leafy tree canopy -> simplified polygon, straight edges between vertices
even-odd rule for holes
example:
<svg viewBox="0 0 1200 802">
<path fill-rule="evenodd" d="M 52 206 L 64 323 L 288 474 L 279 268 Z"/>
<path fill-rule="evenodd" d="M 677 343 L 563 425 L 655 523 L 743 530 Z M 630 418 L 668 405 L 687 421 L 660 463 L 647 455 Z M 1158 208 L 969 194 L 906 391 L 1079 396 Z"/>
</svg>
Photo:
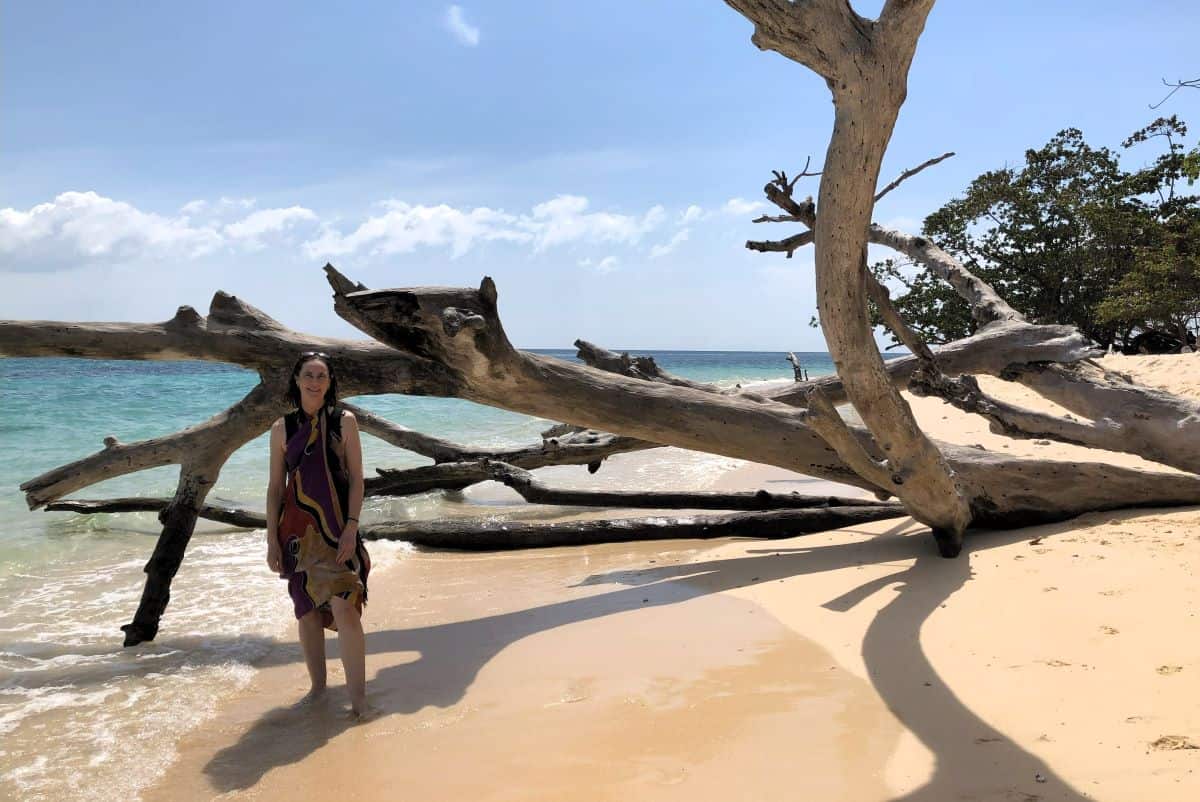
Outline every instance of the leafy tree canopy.
<svg viewBox="0 0 1200 802">
<path fill-rule="evenodd" d="M 1101 345 L 1128 345 L 1137 333 L 1163 329 L 1182 337 L 1200 321 L 1200 196 L 1183 191 L 1200 178 L 1200 148 L 1185 148 L 1186 125 L 1173 116 L 1157 119 L 1122 142 L 1126 150 L 1149 142 L 1163 148 L 1151 164 L 1132 171 L 1124 170 L 1112 149 L 1088 145 L 1079 129 L 1065 128 L 1041 148 L 1028 150 L 1022 168 L 1005 167 L 979 175 L 963 194 L 925 218 L 922 232 L 984 279 L 1033 322 L 1072 324 Z M 907 265 L 890 260 L 871 266 L 877 277 L 904 288 L 895 303 L 911 326 L 933 344 L 969 336 L 976 327 L 967 310 L 949 286 L 925 270 L 913 274 Z"/>
</svg>

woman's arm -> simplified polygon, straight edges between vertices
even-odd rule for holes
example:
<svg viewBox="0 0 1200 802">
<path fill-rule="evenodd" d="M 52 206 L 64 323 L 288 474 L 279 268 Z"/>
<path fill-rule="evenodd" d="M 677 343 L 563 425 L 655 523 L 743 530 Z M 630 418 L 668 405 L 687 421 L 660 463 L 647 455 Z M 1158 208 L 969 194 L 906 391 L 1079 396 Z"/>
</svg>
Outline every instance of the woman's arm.
<svg viewBox="0 0 1200 802">
<path fill-rule="evenodd" d="M 348 509 L 346 515 L 346 525 L 339 542 L 337 557 L 339 562 L 345 562 L 352 556 L 357 542 L 358 522 L 364 498 L 364 481 L 360 435 L 355 416 L 346 410 L 343 414 L 341 429 L 345 455 L 344 466 L 349 479 Z"/>
<path fill-rule="evenodd" d="M 283 452 L 284 440 L 284 427 L 283 420 L 279 419 L 272 426 L 270 432 L 270 470 L 266 506 L 267 538 L 267 563 L 269 568 L 277 573 L 282 571 L 282 561 L 277 532 L 285 481 L 284 456 Z"/>
</svg>

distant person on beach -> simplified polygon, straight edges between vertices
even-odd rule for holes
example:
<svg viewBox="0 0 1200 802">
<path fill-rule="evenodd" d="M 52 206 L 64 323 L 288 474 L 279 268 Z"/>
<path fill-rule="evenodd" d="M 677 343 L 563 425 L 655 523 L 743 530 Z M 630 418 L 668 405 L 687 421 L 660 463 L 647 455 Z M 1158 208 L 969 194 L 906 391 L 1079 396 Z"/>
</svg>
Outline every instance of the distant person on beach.
<svg viewBox="0 0 1200 802">
<path fill-rule="evenodd" d="M 360 717 L 370 714 L 365 695 L 365 638 L 360 616 L 366 600 L 370 560 L 358 531 L 364 492 L 361 446 L 355 415 L 337 406 L 337 380 L 331 357 L 321 352 L 306 352 L 298 358 L 292 370 L 287 394 L 297 409 L 274 422 L 270 435 L 270 475 L 267 499 L 267 565 L 286 579 L 298 623 L 299 637 L 312 687 L 304 701 L 316 700 L 326 688 L 325 628 L 336 630 L 353 713 Z"/>
</svg>

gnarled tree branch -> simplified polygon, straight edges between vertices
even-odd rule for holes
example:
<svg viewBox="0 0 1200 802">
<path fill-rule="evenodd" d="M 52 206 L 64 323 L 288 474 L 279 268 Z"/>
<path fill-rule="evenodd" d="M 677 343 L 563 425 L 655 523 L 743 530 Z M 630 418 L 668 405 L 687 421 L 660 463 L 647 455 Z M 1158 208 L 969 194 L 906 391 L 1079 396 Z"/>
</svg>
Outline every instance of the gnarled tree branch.
<svg viewBox="0 0 1200 802">
<path fill-rule="evenodd" d="M 849 49 L 861 49 L 870 44 L 872 22 L 856 14 L 845 0 L 808 0 L 804 2 L 789 2 L 785 0 L 725 0 L 729 5 L 754 24 L 752 43 L 761 50 L 772 50 L 811 69 L 830 82 L 838 80 L 847 66 L 837 55 Z"/>
<path fill-rule="evenodd" d="M 897 188 L 904 181 L 927 168 L 935 165 L 946 159 L 957 155 L 953 152 L 948 152 L 930 159 L 915 167 L 904 171 L 895 179 L 878 192 L 873 198 L 876 203 L 890 192 Z"/>
</svg>

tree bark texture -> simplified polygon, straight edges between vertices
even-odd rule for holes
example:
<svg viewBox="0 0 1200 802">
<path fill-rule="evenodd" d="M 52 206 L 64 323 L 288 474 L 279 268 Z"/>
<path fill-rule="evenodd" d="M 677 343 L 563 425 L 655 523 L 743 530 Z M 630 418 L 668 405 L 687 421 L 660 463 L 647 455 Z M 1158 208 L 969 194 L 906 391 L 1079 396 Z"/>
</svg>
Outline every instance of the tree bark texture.
<svg viewBox="0 0 1200 802">
<path fill-rule="evenodd" d="M 369 538 L 407 541 L 419 546 L 474 551 L 561 546 L 671 539 L 705 539 L 739 537 L 778 539 L 904 516 L 905 511 L 886 505 L 871 506 L 827 507 L 732 513 L 725 515 L 695 515 L 541 523 L 485 521 L 438 521 L 389 523 L 371 527 Z"/>
</svg>

